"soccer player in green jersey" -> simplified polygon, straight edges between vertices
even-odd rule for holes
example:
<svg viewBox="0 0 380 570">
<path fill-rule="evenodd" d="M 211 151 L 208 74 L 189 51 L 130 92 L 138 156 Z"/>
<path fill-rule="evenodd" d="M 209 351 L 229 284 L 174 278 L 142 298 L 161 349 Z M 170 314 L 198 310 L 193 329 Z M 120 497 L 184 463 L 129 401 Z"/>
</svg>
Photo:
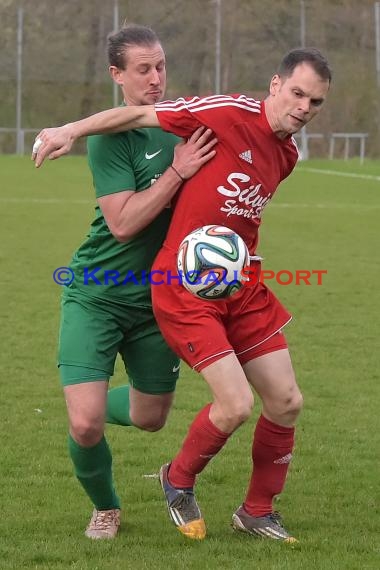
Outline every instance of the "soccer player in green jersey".
<svg viewBox="0 0 380 570">
<path fill-rule="evenodd" d="M 86 530 L 86 536 L 96 539 L 112 538 L 117 534 L 120 523 L 120 502 L 114 487 L 112 472 L 112 455 L 104 435 L 105 422 L 134 426 L 149 431 L 159 430 L 164 424 L 171 405 L 179 368 L 179 360 L 163 340 L 152 312 L 149 273 L 153 261 L 163 242 L 171 216 L 170 202 L 184 180 L 190 177 L 215 154 L 210 130 L 200 129 L 186 142 L 173 135 L 154 128 L 144 128 L 121 134 L 93 136 L 88 139 L 88 157 L 97 198 L 96 215 L 86 240 L 75 253 L 70 266 L 76 278 L 63 292 L 58 362 L 69 418 L 69 451 L 77 477 L 94 506 L 93 516 Z M 159 101 L 164 94 L 166 81 L 165 55 L 159 39 L 150 28 L 130 24 L 108 38 L 108 53 L 111 77 L 121 87 L 125 105 L 147 105 Z M 108 385 L 118 353 L 122 356 L 130 384 L 108 391 Z"/>
</svg>

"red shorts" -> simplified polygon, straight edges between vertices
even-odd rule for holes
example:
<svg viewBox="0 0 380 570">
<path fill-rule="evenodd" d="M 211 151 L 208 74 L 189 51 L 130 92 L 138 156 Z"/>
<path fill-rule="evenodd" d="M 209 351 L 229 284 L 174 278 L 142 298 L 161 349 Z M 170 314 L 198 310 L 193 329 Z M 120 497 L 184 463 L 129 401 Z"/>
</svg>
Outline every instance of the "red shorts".
<svg viewBox="0 0 380 570">
<path fill-rule="evenodd" d="M 288 347 L 281 330 L 291 320 L 291 316 L 272 292 L 260 281 L 253 287 L 245 287 L 228 299 L 215 301 L 204 301 L 192 295 L 175 279 L 163 279 L 159 285 L 152 285 L 152 296 L 154 313 L 162 333 L 170 347 L 187 363 L 199 372 L 205 367 L 230 353 L 235 352 L 241 364 L 267 353 Z M 166 248 L 162 248 L 155 261 L 153 269 L 160 271 L 162 275 L 177 275 L 176 262 L 176 253 Z"/>
</svg>

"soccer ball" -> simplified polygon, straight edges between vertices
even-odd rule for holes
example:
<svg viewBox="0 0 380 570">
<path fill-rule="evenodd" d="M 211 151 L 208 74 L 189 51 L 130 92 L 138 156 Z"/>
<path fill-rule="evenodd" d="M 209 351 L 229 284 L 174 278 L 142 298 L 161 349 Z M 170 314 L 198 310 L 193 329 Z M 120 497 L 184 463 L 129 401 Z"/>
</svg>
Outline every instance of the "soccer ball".
<svg viewBox="0 0 380 570">
<path fill-rule="evenodd" d="M 217 300 L 229 297 L 241 289 L 246 278 L 242 274 L 242 269 L 249 266 L 250 261 L 248 248 L 242 238 L 232 230 L 226 227 L 217 225 L 207 225 L 193 231 L 184 238 L 179 247 L 177 258 L 177 267 L 183 286 L 191 293 L 197 297 L 206 300 Z"/>
</svg>

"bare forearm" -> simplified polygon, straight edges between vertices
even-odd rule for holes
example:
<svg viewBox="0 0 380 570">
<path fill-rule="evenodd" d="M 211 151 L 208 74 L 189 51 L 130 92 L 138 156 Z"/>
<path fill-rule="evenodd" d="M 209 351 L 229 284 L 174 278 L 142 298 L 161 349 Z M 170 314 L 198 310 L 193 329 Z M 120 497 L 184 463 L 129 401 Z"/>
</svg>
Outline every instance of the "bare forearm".
<svg viewBox="0 0 380 570">
<path fill-rule="evenodd" d="M 117 218 L 110 226 L 111 231 L 118 241 L 123 242 L 127 241 L 150 224 L 165 208 L 169 206 L 171 200 L 181 185 L 182 181 L 173 169 L 169 167 L 157 181 L 149 188 L 140 192 L 136 192 L 126 201 Z M 99 204 L 102 208 L 102 199 L 99 199 Z"/>
<path fill-rule="evenodd" d="M 173 163 L 158 179 L 150 188 L 137 192 L 127 191 L 102 197 L 98 201 L 108 225 L 115 238 L 122 242 L 128 240 L 151 223 L 162 210 L 169 205 L 170 201 L 181 186 L 182 182 L 192 177 L 205 164 L 215 156 L 216 137 L 211 139 L 212 131 L 201 127 L 194 132 L 187 142 L 182 141 L 174 147 Z"/>
<path fill-rule="evenodd" d="M 33 146 L 32 158 L 35 162 L 36 168 L 40 166 L 46 158 L 55 159 L 69 152 L 73 144 L 78 138 L 92 134 L 113 133 L 144 127 L 159 127 L 159 123 L 153 105 L 139 106 L 119 107 L 104 111 L 78 121 L 66 124 L 61 127 L 44 129 L 39 133 Z"/>
<path fill-rule="evenodd" d="M 155 115 L 153 106 L 134 106 L 130 107 L 119 107 L 100 112 L 67 125 L 75 139 L 85 136 L 96 134 L 118 132 L 149 126 L 158 126 L 158 121 L 154 119 Z"/>
</svg>

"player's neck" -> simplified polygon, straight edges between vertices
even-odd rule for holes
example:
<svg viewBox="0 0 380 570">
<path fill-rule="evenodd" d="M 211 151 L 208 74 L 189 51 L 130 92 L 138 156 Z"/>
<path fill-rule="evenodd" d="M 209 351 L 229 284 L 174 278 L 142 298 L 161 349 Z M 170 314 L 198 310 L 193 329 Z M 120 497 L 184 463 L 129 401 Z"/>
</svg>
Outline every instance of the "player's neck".
<svg viewBox="0 0 380 570">
<path fill-rule="evenodd" d="M 289 137 L 289 133 L 281 128 L 278 118 L 273 105 L 273 101 L 269 95 L 264 101 L 264 108 L 267 120 L 269 125 L 273 132 L 279 139 L 283 140 Z"/>
</svg>

